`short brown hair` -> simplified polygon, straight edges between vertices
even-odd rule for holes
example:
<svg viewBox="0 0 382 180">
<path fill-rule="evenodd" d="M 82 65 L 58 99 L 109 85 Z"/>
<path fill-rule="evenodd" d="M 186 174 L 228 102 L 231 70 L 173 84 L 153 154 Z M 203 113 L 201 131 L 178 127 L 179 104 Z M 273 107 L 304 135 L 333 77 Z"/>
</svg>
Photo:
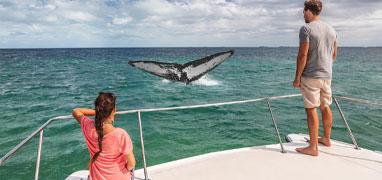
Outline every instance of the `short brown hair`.
<svg viewBox="0 0 382 180">
<path fill-rule="evenodd" d="M 307 11 L 305 10 L 309 10 L 315 15 L 319 15 L 322 9 L 322 4 L 320 0 L 306 0 L 304 4 L 304 10 Z"/>
</svg>

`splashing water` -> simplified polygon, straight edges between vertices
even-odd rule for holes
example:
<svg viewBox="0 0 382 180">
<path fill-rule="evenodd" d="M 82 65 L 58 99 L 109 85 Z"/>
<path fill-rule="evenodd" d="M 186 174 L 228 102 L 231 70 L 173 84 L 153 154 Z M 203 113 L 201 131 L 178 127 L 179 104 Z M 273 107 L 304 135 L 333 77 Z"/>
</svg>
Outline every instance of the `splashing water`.
<svg viewBox="0 0 382 180">
<path fill-rule="evenodd" d="M 195 85 L 208 86 L 216 86 L 220 84 L 220 82 L 211 78 L 210 76 L 206 75 L 203 76 L 199 79 L 191 83 L 191 84 Z"/>
<path fill-rule="evenodd" d="M 166 79 L 162 79 L 161 82 L 163 83 L 167 83 L 165 84 L 172 82 Z"/>
<path fill-rule="evenodd" d="M 195 81 L 191 82 L 191 85 L 210 86 L 216 86 L 221 84 L 220 82 L 211 78 L 211 76 L 205 75 L 203 76 L 199 79 Z M 165 84 L 171 83 L 171 81 L 166 79 L 162 79 L 161 82 Z"/>
</svg>

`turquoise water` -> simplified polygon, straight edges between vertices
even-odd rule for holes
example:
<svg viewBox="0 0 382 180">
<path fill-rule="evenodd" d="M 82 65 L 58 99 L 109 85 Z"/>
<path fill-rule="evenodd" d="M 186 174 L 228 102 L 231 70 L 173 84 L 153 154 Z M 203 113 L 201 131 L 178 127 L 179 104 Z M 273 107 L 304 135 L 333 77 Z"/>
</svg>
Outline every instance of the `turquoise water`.
<svg viewBox="0 0 382 180">
<path fill-rule="evenodd" d="M 117 95 L 117 109 L 121 110 L 201 104 L 300 93 L 291 86 L 294 76 L 297 48 L 120 48 L 101 48 L 97 49 L 38 49 L 0 50 L 0 121 L 3 127 L 0 133 L 0 156 L 4 155 L 32 132 L 50 118 L 61 115 L 69 115 L 74 107 L 93 107 L 93 101 L 99 91 L 111 91 Z M 145 143 L 146 159 L 149 166 L 169 161 L 215 151 L 242 147 L 278 143 L 265 101 L 247 104 L 185 110 L 143 113 L 142 115 Z M 382 48 L 340 48 L 338 58 L 334 65 L 333 80 L 333 94 L 361 98 L 382 103 Z M 63 179 L 74 171 L 86 169 L 88 162 L 88 152 L 78 124 L 73 120 L 54 122 L 44 131 L 43 154 L 41 164 L 40 179 Z M 157 77 L 133 68 L 126 63 L 130 60 L 149 60 L 182 63 L 228 49 L 234 49 L 236 54 L 201 79 L 189 85 L 165 81 Z M 382 151 L 382 107 L 350 103 L 339 100 L 359 145 L 365 148 Z M 301 97 L 273 101 L 272 105 L 282 136 L 292 133 L 307 133 L 306 121 Z M 30 179 L 34 177 L 35 161 L 37 153 L 37 136 L 0 169 L 0 177 L 7 179 Z M 137 129 L 137 114 L 117 116 L 116 125 L 125 128 L 133 139 L 139 169 L 142 165 L 140 153 L 139 133 Z M 333 105 L 334 115 L 333 138 L 351 143 L 350 139 L 335 107 Z"/>
</svg>

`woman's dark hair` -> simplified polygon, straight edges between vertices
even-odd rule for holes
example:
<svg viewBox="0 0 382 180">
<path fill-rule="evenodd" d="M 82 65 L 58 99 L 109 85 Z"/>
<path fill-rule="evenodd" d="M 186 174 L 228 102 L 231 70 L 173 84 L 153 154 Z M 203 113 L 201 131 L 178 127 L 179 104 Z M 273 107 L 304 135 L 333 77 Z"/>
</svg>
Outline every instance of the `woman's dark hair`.
<svg viewBox="0 0 382 180">
<path fill-rule="evenodd" d="M 320 0 L 306 0 L 304 4 L 304 10 L 307 11 L 305 10 L 309 10 L 315 15 L 319 15 L 322 9 L 322 4 Z"/>
<path fill-rule="evenodd" d="M 93 163 L 98 157 L 102 150 L 103 129 L 103 124 L 105 120 L 109 117 L 115 108 L 116 97 L 111 93 L 105 92 L 100 92 L 94 103 L 95 107 L 95 127 L 98 135 L 98 139 L 99 151 L 95 153 L 91 161 Z"/>
</svg>

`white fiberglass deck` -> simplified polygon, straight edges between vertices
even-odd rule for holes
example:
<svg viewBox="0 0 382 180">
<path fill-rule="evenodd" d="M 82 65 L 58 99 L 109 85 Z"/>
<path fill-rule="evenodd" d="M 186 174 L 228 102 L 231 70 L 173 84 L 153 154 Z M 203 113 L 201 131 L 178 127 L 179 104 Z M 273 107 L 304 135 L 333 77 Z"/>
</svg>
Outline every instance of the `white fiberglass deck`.
<svg viewBox="0 0 382 180">
<path fill-rule="evenodd" d="M 294 148 L 308 145 L 304 138 L 308 135 L 296 134 L 291 134 L 287 136 L 293 141 L 289 143 L 284 143 L 284 147 L 287 153 L 280 153 L 280 144 L 243 148 L 212 153 L 206 154 L 148 167 L 148 172 L 150 180 L 205 180 L 209 179 L 213 180 L 252 179 L 265 179 L 269 180 L 276 179 L 308 179 L 312 180 L 333 179 L 343 179 L 350 180 L 354 179 L 371 180 L 382 180 L 382 154 L 377 152 L 371 151 L 366 149 L 356 150 L 353 145 L 337 141 L 332 140 L 332 147 L 319 146 L 319 157 L 314 157 L 297 153 Z M 135 171 L 136 179 L 144 179 L 143 169 Z M 81 173 L 87 174 L 86 170 Z"/>
</svg>

